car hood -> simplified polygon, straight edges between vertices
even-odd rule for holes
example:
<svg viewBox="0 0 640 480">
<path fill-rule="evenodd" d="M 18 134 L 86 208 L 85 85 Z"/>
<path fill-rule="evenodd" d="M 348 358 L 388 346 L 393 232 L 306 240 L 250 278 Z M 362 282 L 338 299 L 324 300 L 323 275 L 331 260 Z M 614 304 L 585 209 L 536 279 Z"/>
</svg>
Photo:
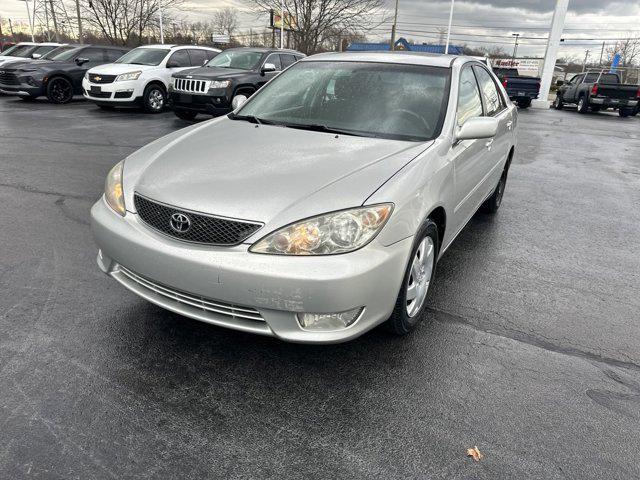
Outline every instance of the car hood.
<svg viewBox="0 0 640 480">
<path fill-rule="evenodd" d="M 263 222 L 272 229 L 303 218 L 335 210 L 359 206 L 380 186 L 433 142 L 421 143 L 341 135 L 264 125 L 260 126 L 223 117 L 170 135 L 147 146 L 130 156 L 125 162 L 124 176 L 125 200 L 128 210 L 134 211 L 133 198 L 134 191 L 154 200 L 185 209 L 235 218 Z"/>
<path fill-rule="evenodd" d="M 3 56 L 5 57 L 0 56 L 0 66 L 2 66 L 10 64 L 14 64 L 19 62 L 23 62 L 25 63 L 33 61 L 33 59 L 25 58 L 21 57 Z"/>
<path fill-rule="evenodd" d="M 212 79 L 224 79 L 247 75 L 252 72 L 248 70 L 235 69 L 218 67 L 199 67 L 192 69 L 182 71 L 173 75 L 176 78 L 190 78 L 211 80 Z"/>
<path fill-rule="evenodd" d="M 17 71 L 22 70 L 35 71 L 40 70 L 45 71 L 61 69 L 64 69 L 71 66 L 75 66 L 75 64 L 71 62 L 62 62 L 50 60 L 43 60 L 39 59 L 37 60 L 33 60 L 29 62 L 23 62 L 12 64 L 6 70 L 13 69 Z"/>
<path fill-rule="evenodd" d="M 110 64 L 105 64 L 94 67 L 89 70 L 89 73 L 94 74 L 113 75 L 117 75 L 130 72 L 139 71 L 145 71 L 157 69 L 162 67 L 155 66 L 132 64 L 112 63 Z"/>
</svg>

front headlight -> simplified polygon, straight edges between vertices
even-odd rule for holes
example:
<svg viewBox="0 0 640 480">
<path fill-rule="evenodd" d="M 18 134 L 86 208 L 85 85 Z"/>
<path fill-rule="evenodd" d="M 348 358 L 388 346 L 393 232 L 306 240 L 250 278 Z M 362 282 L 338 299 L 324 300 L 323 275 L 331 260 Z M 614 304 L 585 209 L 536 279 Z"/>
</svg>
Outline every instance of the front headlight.
<svg viewBox="0 0 640 480">
<path fill-rule="evenodd" d="M 105 182 L 105 199 L 109 206 L 120 215 L 124 216 L 126 212 L 122 182 L 122 178 L 124 161 L 121 161 L 113 167 L 109 173 Z"/>
<path fill-rule="evenodd" d="M 255 243 L 248 251 L 256 253 L 290 255 L 327 255 L 351 252 L 364 246 L 372 240 L 382 228 L 388 219 L 393 209 L 393 204 L 379 204 L 371 206 L 362 207 L 330 213 L 297 222 L 274 232 Z"/>
<path fill-rule="evenodd" d="M 139 71 L 135 71 L 137 72 L 132 72 L 121 74 L 116 77 L 115 82 L 137 80 L 141 74 L 143 72 Z"/>
<path fill-rule="evenodd" d="M 228 80 L 223 80 L 225 81 L 212 81 L 210 85 L 210 89 L 228 88 L 227 87 L 232 83 Z"/>
</svg>

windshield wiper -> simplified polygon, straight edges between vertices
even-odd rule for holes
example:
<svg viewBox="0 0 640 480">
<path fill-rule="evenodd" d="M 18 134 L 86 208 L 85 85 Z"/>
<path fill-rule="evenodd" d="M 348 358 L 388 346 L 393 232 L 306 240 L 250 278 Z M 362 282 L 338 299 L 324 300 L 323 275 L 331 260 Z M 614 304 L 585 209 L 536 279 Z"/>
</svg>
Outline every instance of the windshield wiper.
<svg viewBox="0 0 640 480">
<path fill-rule="evenodd" d="M 252 115 L 238 115 L 232 112 L 228 116 L 229 119 L 234 120 L 243 120 L 260 125 L 265 124 L 272 124 L 274 123 Z"/>
<path fill-rule="evenodd" d="M 347 135 L 354 136 L 358 136 L 371 137 L 375 138 L 378 136 L 372 133 L 355 130 L 344 129 L 335 127 L 328 126 L 323 124 L 308 124 L 286 123 L 279 123 L 276 125 L 283 126 L 289 128 L 301 129 L 306 130 L 330 133 Z"/>
</svg>

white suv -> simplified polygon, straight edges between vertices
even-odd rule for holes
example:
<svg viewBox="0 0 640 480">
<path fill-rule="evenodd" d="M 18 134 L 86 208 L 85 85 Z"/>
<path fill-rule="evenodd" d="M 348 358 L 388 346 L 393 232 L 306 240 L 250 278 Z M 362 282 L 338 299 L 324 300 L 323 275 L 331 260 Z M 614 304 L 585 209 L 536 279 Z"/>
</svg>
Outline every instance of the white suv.
<svg viewBox="0 0 640 480">
<path fill-rule="evenodd" d="M 169 45 L 150 45 L 136 48 L 125 54 L 113 63 L 101 65 L 88 70 L 83 80 L 83 95 L 87 99 L 106 109 L 121 106 L 142 106 L 146 112 L 156 113 L 161 111 L 166 104 L 168 87 L 172 74 L 182 70 L 201 66 L 217 55 L 221 50 L 205 47 Z"/>
</svg>

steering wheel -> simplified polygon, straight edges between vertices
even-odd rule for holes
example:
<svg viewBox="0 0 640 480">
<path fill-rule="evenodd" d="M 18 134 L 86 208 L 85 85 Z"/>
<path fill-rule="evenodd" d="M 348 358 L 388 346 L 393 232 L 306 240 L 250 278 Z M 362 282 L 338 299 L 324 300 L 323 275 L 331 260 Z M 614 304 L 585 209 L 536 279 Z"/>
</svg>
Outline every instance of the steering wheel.
<svg viewBox="0 0 640 480">
<path fill-rule="evenodd" d="M 407 117 L 411 117 L 411 121 L 415 123 L 417 121 L 418 124 L 422 124 L 425 128 L 427 133 L 431 131 L 431 125 L 421 116 L 407 109 L 398 108 L 391 111 L 388 116 L 390 117 L 397 116 L 403 116 L 407 119 Z"/>
</svg>

